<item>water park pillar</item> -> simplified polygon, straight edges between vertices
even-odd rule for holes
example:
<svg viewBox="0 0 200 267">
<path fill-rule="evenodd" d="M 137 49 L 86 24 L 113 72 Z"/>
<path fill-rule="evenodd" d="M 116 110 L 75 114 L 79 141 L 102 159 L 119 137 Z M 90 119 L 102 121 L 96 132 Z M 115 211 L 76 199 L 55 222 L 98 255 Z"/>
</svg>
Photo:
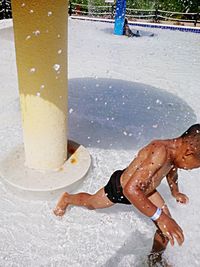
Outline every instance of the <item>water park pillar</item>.
<svg viewBox="0 0 200 267">
<path fill-rule="evenodd" d="M 125 17 L 126 11 L 126 0 L 117 0 L 116 3 L 116 10 L 115 21 L 114 30 L 114 34 L 119 35 L 123 35 L 123 30 Z"/>
<path fill-rule="evenodd" d="M 57 197 L 65 191 L 70 192 L 76 189 L 81 184 L 91 165 L 91 158 L 89 153 L 85 147 L 67 139 L 67 116 L 68 112 L 67 103 L 67 6 L 67 0 L 49 0 L 45 1 L 41 0 L 12 0 L 13 19 L 18 77 L 20 100 L 22 115 L 22 124 L 24 140 L 24 144 L 17 145 L 12 150 L 4 159 L 0 161 L 0 177 L 5 184 L 15 195 L 32 200 L 45 200 Z"/>
<path fill-rule="evenodd" d="M 67 158 L 67 7 L 67 0 L 52 1 L 52 0 L 45 1 L 39 0 L 24 1 L 12 0 L 12 6 L 15 41 L 18 78 L 22 116 L 24 141 L 25 157 L 26 166 L 35 169 L 57 169 L 61 167 Z"/>
</svg>

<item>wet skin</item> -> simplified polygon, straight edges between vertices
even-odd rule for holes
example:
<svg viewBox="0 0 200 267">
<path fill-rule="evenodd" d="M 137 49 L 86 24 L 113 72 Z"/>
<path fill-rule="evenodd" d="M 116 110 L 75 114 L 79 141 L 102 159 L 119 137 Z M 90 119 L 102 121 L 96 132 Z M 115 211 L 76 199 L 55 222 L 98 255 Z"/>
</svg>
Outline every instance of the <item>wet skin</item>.
<svg viewBox="0 0 200 267">
<path fill-rule="evenodd" d="M 179 202 L 185 204 L 189 201 L 188 197 L 184 194 L 179 192 L 178 183 L 178 168 L 185 169 L 191 169 L 200 167 L 200 157 L 195 149 L 191 144 L 191 140 L 187 141 L 179 136 L 179 138 L 167 140 L 157 140 L 153 141 L 145 147 L 141 149 L 136 157 L 125 170 L 120 179 L 124 194 L 131 203 L 146 216 L 151 217 L 156 211 L 158 207 L 162 209 L 162 212 L 159 218 L 154 222 L 158 229 L 155 234 L 152 250 L 153 254 L 159 253 L 161 255 L 165 249 L 169 240 L 172 246 L 175 240 L 175 238 L 180 246 L 184 241 L 184 236 L 181 228 L 171 216 L 162 196 L 158 193 L 156 189 L 159 185 L 164 177 L 166 177 L 172 196 Z M 73 194 L 64 193 L 61 197 L 54 211 L 55 215 L 60 216 L 64 214 L 67 207 L 69 205 L 83 206 L 92 209 L 106 208 L 115 204 L 107 198 L 103 187 L 93 195 L 84 192 L 72 195 Z"/>
<path fill-rule="evenodd" d="M 156 212 L 157 208 L 148 197 L 155 192 L 155 190 L 165 176 L 166 176 L 172 195 L 180 202 L 185 204 L 189 201 L 187 196 L 179 192 L 178 185 L 178 177 L 177 170 L 178 168 L 187 169 L 191 169 L 200 167 L 200 158 L 197 158 L 193 151 L 190 147 L 188 143 L 183 142 L 181 138 L 166 140 L 160 140 L 154 141 L 142 149 L 128 167 L 121 177 L 121 182 L 124 194 L 134 206 L 146 216 L 151 217 Z M 169 240 L 172 246 L 174 243 L 174 237 L 180 246 L 183 243 L 184 239 L 183 231 L 177 223 L 169 216 L 163 212 L 156 223 L 162 232 Z"/>
</svg>

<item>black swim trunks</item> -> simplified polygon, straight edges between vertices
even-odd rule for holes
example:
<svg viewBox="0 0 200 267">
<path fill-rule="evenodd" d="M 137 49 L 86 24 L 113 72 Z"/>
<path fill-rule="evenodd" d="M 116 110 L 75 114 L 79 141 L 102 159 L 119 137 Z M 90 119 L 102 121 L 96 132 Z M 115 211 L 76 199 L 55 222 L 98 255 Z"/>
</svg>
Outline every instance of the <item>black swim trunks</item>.
<svg viewBox="0 0 200 267">
<path fill-rule="evenodd" d="M 118 170 L 113 173 L 109 181 L 105 187 L 104 188 L 105 193 L 109 200 L 114 203 L 129 204 L 131 204 L 129 200 L 124 196 L 122 187 L 120 182 L 120 178 L 122 174 L 125 170 L 125 169 L 123 170 Z"/>
</svg>

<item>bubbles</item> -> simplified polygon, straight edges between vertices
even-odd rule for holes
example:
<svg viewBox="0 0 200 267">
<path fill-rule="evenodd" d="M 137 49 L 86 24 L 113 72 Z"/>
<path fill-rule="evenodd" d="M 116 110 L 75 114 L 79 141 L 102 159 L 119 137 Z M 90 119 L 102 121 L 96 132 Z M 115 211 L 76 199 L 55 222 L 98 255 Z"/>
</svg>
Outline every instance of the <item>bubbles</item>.
<svg viewBox="0 0 200 267">
<path fill-rule="evenodd" d="M 40 87 L 40 89 L 44 89 L 45 87 L 45 85 L 43 83 Z"/>
<path fill-rule="evenodd" d="M 50 11 L 47 13 L 49 17 L 50 16 L 52 15 L 52 11 Z"/>
<path fill-rule="evenodd" d="M 25 3 L 23 3 L 22 2 L 21 7 L 25 7 Z"/>
<path fill-rule="evenodd" d="M 62 49 L 59 49 L 58 52 L 58 54 L 61 54 L 62 53 Z"/>
<path fill-rule="evenodd" d="M 34 10 L 31 9 L 29 13 L 34 13 Z"/>
<path fill-rule="evenodd" d="M 41 94 L 42 93 L 38 92 L 36 94 L 39 98 Z"/>
<path fill-rule="evenodd" d="M 70 115 L 73 111 L 74 111 L 71 107 L 69 110 Z"/>
</svg>

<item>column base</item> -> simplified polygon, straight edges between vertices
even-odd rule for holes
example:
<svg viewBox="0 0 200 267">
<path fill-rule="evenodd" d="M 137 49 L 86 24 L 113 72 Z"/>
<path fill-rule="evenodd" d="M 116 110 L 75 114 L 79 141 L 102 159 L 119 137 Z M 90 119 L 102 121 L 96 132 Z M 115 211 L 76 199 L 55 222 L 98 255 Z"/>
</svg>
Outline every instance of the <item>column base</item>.
<svg viewBox="0 0 200 267">
<path fill-rule="evenodd" d="M 33 200 L 50 200 L 54 198 L 59 196 L 64 191 L 70 192 L 74 190 L 82 183 L 84 178 L 88 171 L 91 164 L 91 158 L 86 148 L 72 141 L 68 141 L 68 159 L 65 163 L 60 170 L 54 171 L 47 170 L 45 171 L 41 171 L 28 168 L 24 164 L 25 160 L 24 151 L 23 145 L 16 147 L 4 160 L 0 162 L 0 175 L 7 188 L 12 191 L 16 195 L 22 198 Z"/>
</svg>

